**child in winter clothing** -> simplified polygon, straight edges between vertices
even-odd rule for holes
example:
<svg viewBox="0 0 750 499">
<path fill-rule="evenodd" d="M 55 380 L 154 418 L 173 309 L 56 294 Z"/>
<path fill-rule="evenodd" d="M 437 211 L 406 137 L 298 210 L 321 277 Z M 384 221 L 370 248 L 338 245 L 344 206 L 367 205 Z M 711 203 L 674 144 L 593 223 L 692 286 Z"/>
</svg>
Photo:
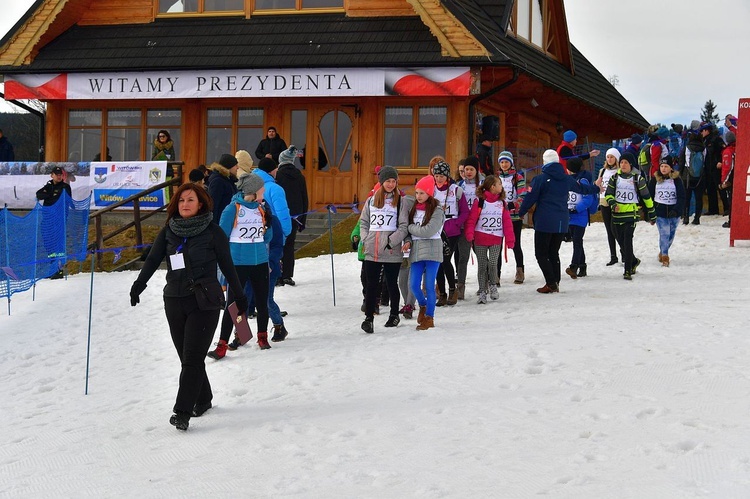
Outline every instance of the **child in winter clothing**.
<svg viewBox="0 0 750 499">
<path fill-rule="evenodd" d="M 442 207 L 445 214 L 446 220 L 444 227 L 445 246 L 444 251 L 444 258 L 438 272 L 437 283 L 440 294 L 437 304 L 438 306 L 453 305 L 457 303 L 458 296 L 456 286 L 456 276 L 451 260 L 468 215 L 468 206 L 464 190 L 454 183 L 450 177 L 450 165 L 444 161 L 439 161 L 433 167 L 433 175 L 435 182 L 434 197 Z M 446 294 L 445 282 L 447 278 L 450 295 Z"/>
<path fill-rule="evenodd" d="M 231 201 L 222 212 L 219 224 L 229 238 L 231 254 L 242 286 L 249 280 L 252 286 L 257 308 L 257 342 L 261 349 L 271 348 L 267 338 L 269 279 L 268 250 L 267 245 L 273 236 L 269 206 L 263 201 L 264 181 L 254 173 L 242 177 L 238 183 L 239 192 L 232 197 Z M 221 326 L 219 343 L 214 351 L 209 352 L 208 356 L 217 360 L 224 358 L 228 345 L 227 343 L 233 329 L 233 322 L 227 309 L 225 311 Z M 230 304 L 235 300 L 230 288 L 226 302 Z"/>
<path fill-rule="evenodd" d="M 595 184 L 600 187 L 600 192 L 599 203 L 602 215 L 603 222 L 606 230 L 610 253 L 610 261 L 605 265 L 610 266 L 618 263 L 616 240 L 612 223 L 612 212 L 605 198 L 606 189 L 612 176 L 616 173 L 619 167 L 619 162 L 621 154 L 619 150 L 615 148 L 611 148 L 606 151 L 605 163 L 599 174 Z"/>
<path fill-rule="evenodd" d="M 382 270 L 388 287 L 390 311 L 385 327 L 395 327 L 400 323 L 399 312 L 400 295 L 398 285 L 398 278 L 403 256 L 401 249 L 402 242 L 407 235 L 408 206 L 404 206 L 406 201 L 397 188 L 398 173 L 396 169 L 390 166 L 383 166 L 378 174 L 380 187 L 365 203 L 360 218 L 360 234 L 363 244 L 365 256 L 364 267 L 366 276 L 365 319 L 361 325 L 362 330 L 370 334 L 374 332 L 374 314 L 380 292 L 379 277 Z"/>
<path fill-rule="evenodd" d="M 500 297 L 497 288 L 497 270 L 504 239 L 507 247 L 513 248 L 516 241 L 510 214 L 505 201 L 506 197 L 502 181 L 494 175 L 489 175 L 477 190 L 478 201 L 473 204 L 465 229 L 467 241 L 474 242 L 474 249 L 477 256 L 478 278 L 480 292 L 477 303 L 486 305 L 488 292 L 492 300 L 496 300 Z"/>
<path fill-rule="evenodd" d="M 623 276 L 625 280 L 631 280 L 641 262 L 633 253 L 633 237 L 636 224 L 640 217 L 640 209 L 639 198 L 643 200 L 647 210 L 647 218 L 653 226 L 655 222 L 654 206 L 643 175 L 633 174 L 632 169 L 636 159 L 629 153 L 622 153 L 620 160 L 620 167 L 617 173 L 613 175 L 608 184 L 605 197 L 612 210 L 613 225 L 615 234 L 623 255 L 625 268 Z"/>
<path fill-rule="evenodd" d="M 417 330 L 424 330 L 434 327 L 434 314 L 436 305 L 435 294 L 435 282 L 438 268 L 443 260 L 443 245 L 441 235 L 445 218 L 444 212 L 433 196 L 435 188 L 434 177 L 428 176 L 419 180 L 415 187 L 416 203 L 409 209 L 408 220 L 408 229 L 409 235 L 402 247 L 403 251 L 410 251 L 409 260 L 411 264 L 410 287 L 419 304 L 419 309 Z M 425 288 L 427 296 L 422 292 L 422 279 L 425 275 Z"/>
<path fill-rule="evenodd" d="M 679 178 L 680 173 L 673 169 L 672 158 L 668 156 L 662 160 L 658 170 L 649 182 L 649 190 L 654 202 L 657 226 L 659 234 L 659 251 L 658 260 L 667 268 L 670 264 L 669 249 L 673 242 L 675 235 L 685 203 L 685 191 L 683 183 Z"/>
<path fill-rule="evenodd" d="M 506 200 L 513 226 L 515 238 L 515 245 L 512 246 L 516 265 L 516 272 L 514 280 L 514 284 L 523 284 L 525 277 L 524 257 L 521 245 L 521 233 L 523 226 L 523 221 L 518 212 L 526 194 L 526 183 L 524 174 L 517 171 L 515 167 L 512 154 L 508 151 L 504 151 L 499 154 L 498 161 L 499 168 L 497 174 L 503 184 L 504 191 L 507 197 Z M 501 274 L 502 259 L 498 259 L 498 280 Z"/>
<path fill-rule="evenodd" d="M 481 185 L 484 180 L 484 176 L 479 170 L 479 160 L 473 155 L 462 160 L 464 167 L 463 180 L 458 182 L 458 186 L 462 188 L 469 208 L 470 209 L 477 199 L 477 188 Z M 465 300 L 465 286 L 468 263 L 472 252 L 471 244 L 466 239 L 464 230 L 458 239 L 457 248 L 458 258 L 456 271 L 457 273 L 457 283 L 456 287 L 458 300 Z"/>
<path fill-rule="evenodd" d="M 568 192 L 568 208 L 570 216 L 569 226 L 573 244 L 573 253 L 570 266 L 566 269 L 566 273 L 573 279 L 587 276 L 587 267 L 583 239 L 590 215 L 597 212 L 597 194 L 582 195 L 573 191 Z M 581 158 L 571 158 L 567 164 L 570 174 L 582 185 L 592 185 L 592 177 L 590 172 L 582 169 L 583 164 Z"/>
</svg>

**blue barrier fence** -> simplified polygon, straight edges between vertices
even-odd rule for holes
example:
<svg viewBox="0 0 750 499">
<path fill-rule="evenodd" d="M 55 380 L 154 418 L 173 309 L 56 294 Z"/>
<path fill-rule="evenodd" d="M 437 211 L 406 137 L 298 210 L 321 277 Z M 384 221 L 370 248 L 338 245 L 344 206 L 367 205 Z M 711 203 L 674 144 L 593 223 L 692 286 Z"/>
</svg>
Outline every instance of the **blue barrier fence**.
<svg viewBox="0 0 750 499">
<path fill-rule="evenodd" d="M 30 212 L 23 216 L 17 216 L 5 208 L 0 209 L 0 298 L 9 298 L 12 294 L 30 289 L 36 281 L 49 277 L 56 273 L 70 260 L 84 260 L 87 254 L 86 249 L 88 242 L 88 224 L 90 199 L 76 201 L 64 193 L 53 206 L 36 205 Z"/>
</svg>

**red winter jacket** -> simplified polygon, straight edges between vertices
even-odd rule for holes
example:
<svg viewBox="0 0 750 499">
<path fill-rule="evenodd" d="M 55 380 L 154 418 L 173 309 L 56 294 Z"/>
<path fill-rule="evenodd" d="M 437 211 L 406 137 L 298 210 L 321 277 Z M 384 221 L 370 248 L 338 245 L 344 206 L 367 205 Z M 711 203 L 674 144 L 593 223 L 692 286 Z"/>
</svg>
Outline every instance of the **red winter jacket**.
<svg viewBox="0 0 750 499">
<path fill-rule="evenodd" d="M 729 175 L 732 170 L 734 165 L 735 155 L 736 143 L 732 143 L 724 148 L 722 155 L 721 179 L 721 183 L 727 182 Z"/>
<path fill-rule="evenodd" d="M 662 156 L 667 157 L 663 154 L 663 150 L 669 151 L 666 145 L 667 139 L 660 139 L 653 142 L 650 148 L 650 154 L 651 166 L 650 170 L 649 177 L 653 177 L 658 170 L 661 162 Z"/>
</svg>

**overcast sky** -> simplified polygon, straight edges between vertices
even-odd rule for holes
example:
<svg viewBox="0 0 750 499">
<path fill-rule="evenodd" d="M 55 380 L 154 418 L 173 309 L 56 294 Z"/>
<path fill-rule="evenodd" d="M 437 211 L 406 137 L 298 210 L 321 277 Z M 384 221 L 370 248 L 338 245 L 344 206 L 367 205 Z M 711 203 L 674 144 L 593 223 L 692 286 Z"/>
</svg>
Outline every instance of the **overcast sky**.
<svg viewBox="0 0 750 499">
<path fill-rule="evenodd" d="M 738 99 L 750 96 L 750 66 L 743 61 L 744 54 L 750 46 L 750 0 L 635 0 L 564 0 L 571 40 L 605 77 L 618 76 L 617 88 L 650 123 L 686 123 L 698 118 L 705 102 L 710 99 L 717 105 L 717 112 L 722 118 L 728 113 L 737 114 Z M 0 33 L 4 35 L 27 10 L 34 0 L 3 0 Z"/>
</svg>

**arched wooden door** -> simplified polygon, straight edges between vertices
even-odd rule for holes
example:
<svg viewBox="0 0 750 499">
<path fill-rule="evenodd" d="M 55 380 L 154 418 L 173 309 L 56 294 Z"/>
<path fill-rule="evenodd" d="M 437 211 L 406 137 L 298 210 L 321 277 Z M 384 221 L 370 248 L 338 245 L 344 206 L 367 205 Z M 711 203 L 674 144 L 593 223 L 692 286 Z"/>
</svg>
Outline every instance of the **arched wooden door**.
<svg viewBox="0 0 750 499">
<path fill-rule="evenodd" d="M 349 204 L 353 202 L 356 192 L 356 174 L 360 157 L 357 147 L 357 119 L 354 107 L 320 106 L 313 109 L 312 117 L 314 138 L 317 148 L 306 147 L 307 165 L 312 158 L 311 203 L 314 208 L 324 207 L 329 204 Z"/>
</svg>

